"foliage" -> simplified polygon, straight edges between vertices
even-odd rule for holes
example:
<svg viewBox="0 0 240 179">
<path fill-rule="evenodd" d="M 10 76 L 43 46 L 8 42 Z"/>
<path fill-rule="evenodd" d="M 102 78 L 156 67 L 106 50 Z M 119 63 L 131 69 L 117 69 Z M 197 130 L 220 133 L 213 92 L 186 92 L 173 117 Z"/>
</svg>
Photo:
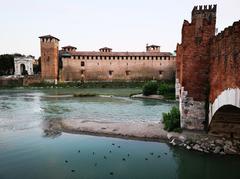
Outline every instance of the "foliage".
<svg viewBox="0 0 240 179">
<path fill-rule="evenodd" d="M 148 96 L 150 95 L 157 94 L 158 86 L 157 81 L 150 81 L 146 83 L 143 87 L 143 95 Z"/>
<path fill-rule="evenodd" d="M 22 57 L 26 56 L 18 53 L 14 53 L 16 54 L 8 54 L 0 55 L 0 76 L 7 75 L 13 75 L 14 73 L 14 57 Z"/>
<path fill-rule="evenodd" d="M 170 84 L 163 82 L 161 83 L 160 84 L 158 89 L 158 93 L 161 95 L 169 94 L 170 93 L 174 93 L 175 95 L 175 86 L 172 84 Z"/>
<path fill-rule="evenodd" d="M 0 55 L 0 76 L 5 75 L 12 75 L 14 72 L 14 56 L 12 55 L 5 54 L 7 55 Z"/>
<path fill-rule="evenodd" d="M 174 100 L 175 98 L 175 85 L 173 83 L 169 83 L 164 82 L 160 83 L 160 84 L 158 88 L 158 94 L 160 95 L 162 95 L 166 98 L 164 99 L 169 99 Z"/>
<path fill-rule="evenodd" d="M 163 113 L 163 119 L 164 129 L 168 131 L 176 131 L 176 132 L 180 130 L 180 112 L 178 108 L 177 107 L 173 107 L 169 113 Z"/>
<path fill-rule="evenodd" d="M 161 82 L 158 88 L 158 93 L 161 95 L 163 95 L 167 93 L 169 89 L 169 85 L 167 85 L 167 84 L 163 82 L 162 84 Z"/>
<path fill-rule="evenodd" d="M 33 70 L 34 74 L 40 74 L 41 72 L 41 57 L 39 57 L 38 60 L 38 64 L 33 64 Z"/>
</svg>

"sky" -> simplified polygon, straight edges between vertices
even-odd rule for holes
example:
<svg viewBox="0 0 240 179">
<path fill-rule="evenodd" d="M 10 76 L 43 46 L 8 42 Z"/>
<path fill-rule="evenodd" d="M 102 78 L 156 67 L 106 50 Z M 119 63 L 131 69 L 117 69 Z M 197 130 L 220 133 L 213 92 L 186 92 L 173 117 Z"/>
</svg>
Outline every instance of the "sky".
<svg viewBox="0 0 240 179">
<path fill-rule="evenodd" d="M 194 5 L 217 4 L 217 22 L 216 26 L 219 32 L 240 19 L 240 0 L 0 0 L 0 54 L 11 53 L 19 53 L 27 55 L 34 55 L 37 59 L 40 54 L 40 43 L 39 36 L 50 34 L 60 39 L 60 47 L 68 45 L 76 46 L 81 51 L 98 51 L 98 49 L 105 46 L 110 47 L 115 51 L 145 51 L 146 44 L 153 44 L 161 46 L 161 51 L 166 51 L 173 52 L 176 48 L 176 44 L 181 41 L 181 30 L 184 19 L 191 21 L 191 12 Z"/>
</svg>

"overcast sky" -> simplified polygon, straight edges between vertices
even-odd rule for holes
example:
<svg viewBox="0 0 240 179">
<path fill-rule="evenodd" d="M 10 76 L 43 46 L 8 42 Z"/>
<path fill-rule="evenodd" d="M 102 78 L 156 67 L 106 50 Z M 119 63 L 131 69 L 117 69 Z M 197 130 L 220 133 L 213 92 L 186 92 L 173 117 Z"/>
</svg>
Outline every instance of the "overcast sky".
<svg viewBox="0 0 240 179">
<path fill-rule="evenodd" d="M 181 32 L 182 24 L 184 19 L 191 20 L 191 11 L 194 5 L 213 4 L 218 4 L 217 15 L 217 27 L 219 31 L 230 25 L 235 21 L 240 20 L 240 0 L 146 0 L 0 0 L 0 20 L 1 24 L 0 33 L 0 54 L 18 52 L 26 55 L 31 54 L 38 57 L 40 53 L 40 44 L 38 36 L 50 34 L 60 39 L 60 46 L 71 45 L 75 46 L 80 50 L 96 51 L 100 48 L 106 46 L 113 48 L 113 51 L 145 51 L 146 44 L 155 44 L 161 46 L 161 51 L 168 51 L 173 52 L 176 47 L 176 43 L 181 41 Z"/>
</svg>

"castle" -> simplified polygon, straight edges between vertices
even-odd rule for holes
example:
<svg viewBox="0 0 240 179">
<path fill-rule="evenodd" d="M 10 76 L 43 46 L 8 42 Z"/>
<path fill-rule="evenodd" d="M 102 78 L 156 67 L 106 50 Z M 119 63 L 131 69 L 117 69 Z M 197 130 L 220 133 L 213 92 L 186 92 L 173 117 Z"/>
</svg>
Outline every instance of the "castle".
<svg viewBox="0 0 240 179">
<path fill-rule="evenodd" d="M 65 82 L 74 81 L 129 81 L 159 80 L 171 80 L 175 78 L 175 64 L 176 66 L 175 56 L 169 52 L 160 52 L 160 46 L 152 45 L 146 45 L 146 52 L 113 52 L 111 48 L 106 47 L 102 48 L 98 51 L 77 51 L 77 48 L 72 46 L 66 46 L 59 50 L 59 39 L 50 35 L 40 36 L 41 56 L 41 77 L 44 81 L 57 83 L 59 81 Z"/>
<path fill-rule="evenodd" d="M 240 72 L 240 21 L 234 23 L 219 34 L 215 35 L 216 13 L 217 9 L 216 5 L 211 5 L 205 6 L 194 7 L 192 11 L 192 17 L 191 22 L 184 21 L 182 29 L 182 40 L 181 44 L 177 44 L 177 51 L 176 64 L 177 70 L 176 91 L 180 101 L 181 127 L 187 129 L 203 130 L 205 128 L 214 133 L 224 133 L 231 137 L 236 135 L 240 136 L 240 109 Z"/>
</svg>

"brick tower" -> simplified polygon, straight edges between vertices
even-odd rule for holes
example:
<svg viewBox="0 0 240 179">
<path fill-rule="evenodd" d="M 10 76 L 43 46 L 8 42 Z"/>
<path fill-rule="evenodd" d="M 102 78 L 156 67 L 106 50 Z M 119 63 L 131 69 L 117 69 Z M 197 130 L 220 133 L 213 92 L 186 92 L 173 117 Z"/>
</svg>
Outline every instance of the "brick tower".
<svg viewBox="0 0 240 179">
<path fill-rule="evenodd" d="M 204 129 L 204 125 L 206 122 L 206 104 L 208 98 L 208 94 L 209 82 L 208 83 L 209 73 L 210 58 L 209 54 L 210 44 L 210 39 L 215 36 L 216 12 L 216 5 L 211 5 L 207 6 L 195 6 L 192 11 L 192 18 L 191 23 L 185 20 L 183 24 L 182 31 L 182 43 L 177 45 L 177 56 L 176 60 L 177 66 L 177 85 L 179 98 L 180 102 L 181 122 L 181 127 L 189 129 L 195 129 L 200 130 Z"/>
<path fill-rule="evenodd" d="M 59 50 L 58 52 L 59 44 L 59 39 L 56 38 L 50 35 L 48 35 L 39 37 L 40 38 L 41 54 L 41 78 L 46 82 L 55 83 L 56 85 L 58 78 L 58 56 Z"/>
</svg>

